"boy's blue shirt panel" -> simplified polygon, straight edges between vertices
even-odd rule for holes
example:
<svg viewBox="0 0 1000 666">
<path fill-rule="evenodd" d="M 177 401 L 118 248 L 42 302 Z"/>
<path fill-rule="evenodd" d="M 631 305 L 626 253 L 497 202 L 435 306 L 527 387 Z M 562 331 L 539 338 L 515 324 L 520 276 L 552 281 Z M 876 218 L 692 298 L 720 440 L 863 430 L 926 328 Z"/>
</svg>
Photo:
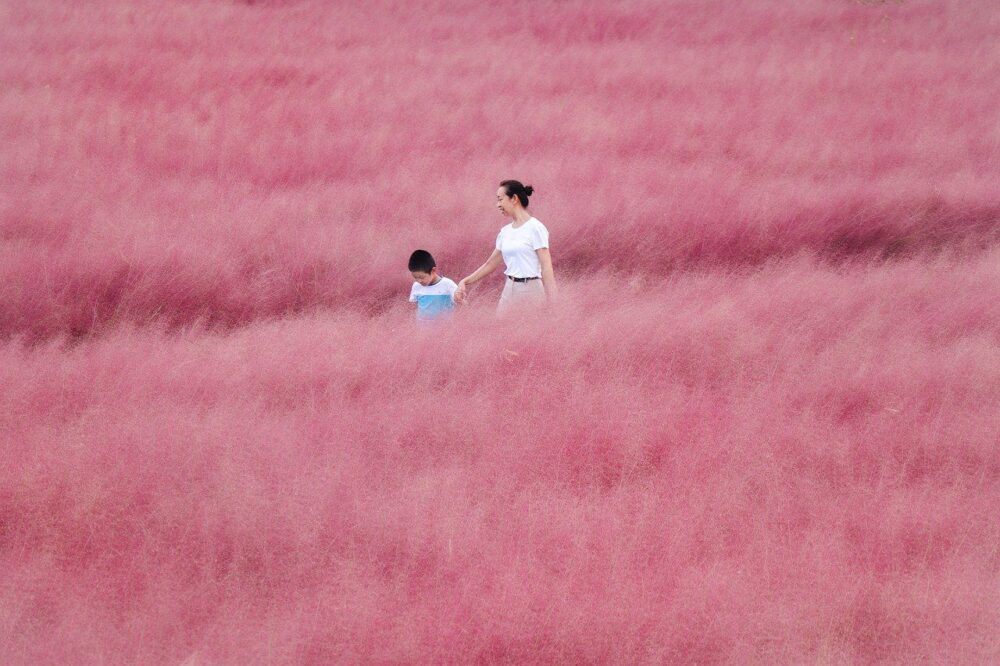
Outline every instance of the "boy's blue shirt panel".
<svg viewBox="0 0 1000 666">
<path fill-rule="evenodd" d="M 454 308 L 454 304 L 451 296 L 446 294 L 432 295 L 417 295 L 417 317 L 423 319 L 431 319 L 442 315 L 449 314 Z"/>
<path fill-rule="evenodd" d="M 453 281 L 442 276 L 439 281 L 433 285 L 423 286 L 418 283 L 413 283 L 409 300 L 417 304 L 416 316 L 420 319 L 432 319 L 449 314 L 454 310 L 453 296 L 457 286 Z"/>
</svg>

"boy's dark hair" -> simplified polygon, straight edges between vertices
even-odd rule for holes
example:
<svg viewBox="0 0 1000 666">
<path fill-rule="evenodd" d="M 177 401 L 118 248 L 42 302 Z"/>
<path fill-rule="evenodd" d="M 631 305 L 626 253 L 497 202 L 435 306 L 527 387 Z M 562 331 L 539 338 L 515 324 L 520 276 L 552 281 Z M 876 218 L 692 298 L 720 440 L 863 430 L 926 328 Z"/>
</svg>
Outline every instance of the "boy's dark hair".
<svg viewBox="0 0 1000 666">
<path fill-rule="evenodd" d="M 418 249 L 412 253 L 409 260 L 408 267 L 410 272 L 419 272 L 430 273 L 436 266 L 435 260 L 430 253 L 422 249 Z"/>
<path fill-rule="evenodd" d="M 505 188 L 506 196 L 517 196 L 522 206 L 528 207 L 529 198 L 533 193 L 534 189 L 531 185 L 526 186 L 516 180 L 505 180 L 500 183 L 500 186 Z"/>
</svg>

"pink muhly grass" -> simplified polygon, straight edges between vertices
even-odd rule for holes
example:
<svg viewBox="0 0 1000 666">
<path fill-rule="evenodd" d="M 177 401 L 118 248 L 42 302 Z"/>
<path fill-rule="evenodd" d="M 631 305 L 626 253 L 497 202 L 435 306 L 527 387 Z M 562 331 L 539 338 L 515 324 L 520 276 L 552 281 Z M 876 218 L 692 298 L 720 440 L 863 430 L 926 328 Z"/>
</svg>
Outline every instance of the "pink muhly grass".
<svg viewBox="0 0 1000 666">
<path fill-rule="evenodd" d="M 385 308 L 395 297 L 401 257 L 427 244 L 457 273 L 479 265 L 499 225 L 491 203 L 496 182 L 511 175 L 539 185 L 535 211 L 558 237 L 560 270 L 583 274 L 598 266 L 661 275 L 690 266 L 754 263 L 808 249 L 839 257 L 861 252 L 894 256 L 955 243 L 985 245 L 996 241 L 999 193 L 994 110 L 1000 103 L 1000 83 L 983 64 L 997 59 L 996 14 L 968 2 L 919 3 L 745 3 L 721 9 L 634 1 L 599 10 L 585 4 L 507 6 L 504 11 L 453 1 L 421 9 L 385 1 L 355 8 L 318 3 L 107 3 L 80 6 L 42 2 L 11 6 L 0 30 L 2 169 L 0 336 L 87 335 L 124 323 L 209 321 L 224 327 L 319 308 Z"/>
<path fill-rule="evenodd" d="M 7 3 L 0 15 L 0 443 L 0 663 L 616 662 L 620 663 L 993 662 L 1000 648 L 996 609 L 1000 492 L 1000 264 L 995 61 L 999 15 L 984 3 L 615 3 L 510 3 L 501 9 L 454 0 L 415 6 L 386 0 L 353 6 L 303 2 Z M 511 176 L 538 186 L 531 209 L 550 228 L 562 299 L 542 313 L 504 321 L 493 316 L 500 276 L 483 281 L 452 320 L 427 328 L 414 324 L 404 258 L 418 246 L 433 251 L 444 274 L 458 280 L 487 257 L 500 224 L 492 203 L 497 181 Z"/>
<path fill-rule="evenodd" d="M 123 328 L 71 349 L 59 344 L 3 347 L 3 428 L 17 444 L 3 470 L 6 587 L 4 660 L 178 661 L 193 653 L 209 661 L 445 660 L 668 661 L 981 659 L 991 652 L 977 637 L 996 635 L 991 588 L 975 584 L 990 572 L 1000 527 L 991 508 L 997 501 L 1000 374 L 994 290 L 1000 262 L 993 252 L 973 260 L 912 261 L 839 270 L 804 259 L 737 274 L 700 273 L 622 290 L 613 281 L 597 279 L 568 284 L 561 308 L 515 329 L 493 321 L 490 305 L 481 303 L 434 330 L 421 330 L 402 307 L 379 317 L 327 314 L 256 324 L 225 335 Z"/>
</svg>

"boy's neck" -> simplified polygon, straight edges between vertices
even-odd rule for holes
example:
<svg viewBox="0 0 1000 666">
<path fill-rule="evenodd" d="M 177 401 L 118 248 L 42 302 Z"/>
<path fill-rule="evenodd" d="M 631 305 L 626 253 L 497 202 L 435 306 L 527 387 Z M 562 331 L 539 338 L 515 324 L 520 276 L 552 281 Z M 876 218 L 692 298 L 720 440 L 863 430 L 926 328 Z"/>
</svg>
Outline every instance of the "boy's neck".
<svg viewBox="0 0 1000 666">
<path fill-rule="evenodd" d="M 440 275 L 436 275 L 434 279 L 430 282 L 428 286 L 432 286 L 435 285 L 440 282 L 442 278 L 441 277 Z"/>
</svg>

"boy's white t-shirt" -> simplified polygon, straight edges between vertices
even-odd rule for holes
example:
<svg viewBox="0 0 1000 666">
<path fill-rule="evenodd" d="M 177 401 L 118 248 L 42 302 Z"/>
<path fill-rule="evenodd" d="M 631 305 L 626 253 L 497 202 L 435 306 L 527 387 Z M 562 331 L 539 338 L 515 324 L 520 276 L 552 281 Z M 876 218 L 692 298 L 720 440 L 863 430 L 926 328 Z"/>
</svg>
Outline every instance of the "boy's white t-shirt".
<svg viewBox="0 0 1000 666">
<path fill-rule="evenodd" d="M 417 318 L 422 319 L 432 319 L 450 313 L 454 307 L 454 294 L 457 288 L 457 284 L 448 278 L 442 276 L 437 283 L 426 286 L 414 282 L 412 286 L 409 301 L 417 304 Z"/>
<path fill-rule="evenodd" d="M 513 223 L 505 225 L 499 232 L 496 242 L 496 248 L 501 252 L 506 265 L 506 275 L 519 278 L 532 277 L 541 277 L 541 265 L 535 250 L 549 247 L 549 233 L 543 224 L 533 216 L 519 227 L 514 229 Z"/>
</svg>

